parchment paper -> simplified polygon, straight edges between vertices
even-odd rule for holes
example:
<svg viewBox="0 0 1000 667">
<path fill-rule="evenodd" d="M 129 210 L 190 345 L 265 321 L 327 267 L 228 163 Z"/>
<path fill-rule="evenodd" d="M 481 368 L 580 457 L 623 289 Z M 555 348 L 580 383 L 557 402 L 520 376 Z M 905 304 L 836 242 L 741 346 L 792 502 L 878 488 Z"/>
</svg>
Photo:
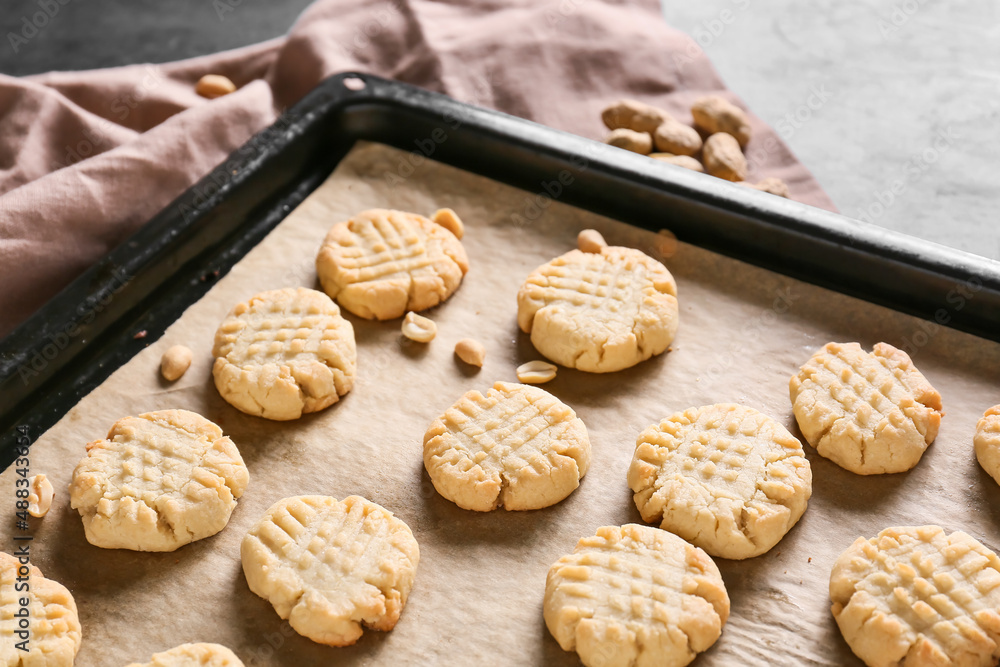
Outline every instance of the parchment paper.
<svg viewBox="0 0 1000 667">
<path fill-rule="evenodd" d="M 385 175 L 409 173 L 408 154 L 374 144 L 359 144 L 321 187 L 164 334 L 70 411 L 31 448 L 31 472 L 49 474 L 58 492 L 51 513 L 33 526 L 34 564 L 70 588 L 79 606 L 84 635 L 78 666 L 123 665 L 184 642 L 209 641 L 228 645 L 249 665 L 576 665 L 576 654 L 563 652 L 545 629 L 541 611 L 547 567 L 601 525 L 641 522 L 625 480 L 638 431 L 677 410 L 718 402 L 740 402 L 772 415 L 798 434 L 788 397 L 788 378 L 815 350 L 828 341 L 891 342 L 907 350 L 944 399 L 946 415 L 938 437 L 915 470 L 899 475 L 863 477 L 844 471 L 805 447 L 815 475 L 812 500 L 801 522 L 769 553 L 740 563 L 718 559 L 732 602 L 732 614 L 719 641 L 695 665 L 857 665 L 829 613 L 828 578 L 834 559 L 859 535 L 871 536 L 886 526 L 931 523 L 968 532 L 991 548 L 1000 547 L 1000 490 L 975 462 L 971 437 L 985 408 L 1000 402 L 1000 346 L 759 269 L 555 202 L 531 208 L 532 194 L 426 160 L 399 183 Z M 598 228 L 612 244 L 637 247 L 663 260 L 678 280 L 682 323 L 672 351 L 624 372 L 598 376 L 565 369 L 546 388 L 574 408 L 589 428 L 593 462 L 579 489 L 558 505 L 537 512 L 465 512 L 436 494 L 422 466 L 421 438 L 430 421 L 470 388 L 485 390 L 497 379 L 513 380 L 516 365 L 539 357 L 516 325 L 516 290 L 532 268 L 574 247 L 578 230 Z M 428 314 L 438 323 L 438 337 L 426 347 L 401 339 L 398 321 L 370 322 L 351 317 L 358 341 L 359 372 L 355 387 L 338 405 L 297 421 L 280 423 L 243 415 L 220 399 L 210 379 L 212 334 L 232 305 L 262 290 L 295 285 L 317 286 L 313 259 L 329 226 L 371 206 L 427 213 L 450 206 L 464 219 L 471 270 L 454 297 Z M 388 633 L 367 630 L 356 646 L 336 650 L 300 637 L 246 586 L 239 558 L 239 541 L 267 507 L 284 496 L 302 494 L 365 495 L 407 521 L 420 545 L 421 558 L 414 588 L 397 627 Z M 87 544 L 78 514 L 69 508 L 67 485 L 87 442 L 102 437 L 119 417 L 168 408 L 191 409 L 218 423 L 237 444 L 251 471 L 250 483 L 226 530 L 165 555 L 101 549 Z M 185 376 L 172 385 L 159 378 L 161 352 L 179 342 L 193 348 L 196 360 Z M 453 358 L 453 344 L 464 336 L 478 338 L 487 347 L 486 365 L 477 372 Z M 9 468 L 0 478 L 13 507 L 14 471 Z M 13 551 L 11 515 L 0 533 L 7 551 Z M 965 296 L 940 305 L 953 313 Z M 527 226 L 512 215 L 539 214 Z"/>
</svg>

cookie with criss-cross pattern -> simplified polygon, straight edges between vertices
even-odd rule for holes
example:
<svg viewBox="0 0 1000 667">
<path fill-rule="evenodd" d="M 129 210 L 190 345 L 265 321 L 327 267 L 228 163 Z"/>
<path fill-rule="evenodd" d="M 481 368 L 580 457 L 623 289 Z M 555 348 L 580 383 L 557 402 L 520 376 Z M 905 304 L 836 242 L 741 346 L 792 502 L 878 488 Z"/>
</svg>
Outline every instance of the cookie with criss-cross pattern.
<svg viewBox="0 0 1000 667">
<path fill-rule="evenodd" d="M 832 569 L 829 588 L 833 615 L 844 638 L 854 653 L 870 667 L 987 667 L 995 665 L 1000 657 L 1000 561 L 996 554 L 964 532 L 946 533 L 940 526 L 888 527 L 873 538 L 859 537 L 837 560 Z"/>
<path fill-rule="evenodd" d="M 848 470 L 864 475 L 903 472 L 915 466 L 930 443 L 935 439 L 943 413 L 941 396 L 917 369 L 906 353 L 886 343 L 877 343 L 871 353 L 865 352 L 858 343 L 829 343 L 816 353 L 790 381 L 789 389 L 795 417 L 806 440 L 822 455 Z"/>
<path fill-rule="evenodd" d="M 249 480 L 249 473 L 236 446 L 216 424 L 193 412 L 182 410 L 165 410 L 122 419 L 114 424 L 106 439 L 88 443 L 86 456 L 74 470 L 70 488 L 71 506 L 80 512 L 88 541 L 96 546 L 144 551 L 172 551 L 190 542 L 216 534 L 225 527 Z"/>
<path fill-rule="evenodd" d="M 652 527 L 630 524 L 599 527 L 595 536 L 580 539 L 573 553 L 559 559 L 548 571 L 543 608 L 544 620 L 550 632 L 565 651 L 575 650 L 586 667 L 624 667 L 666 665 L 681 667 L 715 644 L 729 615 L 730 601 L 718 568 L 705 552 L 671 533 Z"/>
<path fill-rule="evenodd" d="M 319 411 L 336 402 L 352 388 L 356 373 L 356 349 L 353 327 L 341 314 L 336 304 L 322 292 L 304 288 L 287 288 L 263 292 L 234 307 L 216 332 L 213 350 L 214 357 L 213 376 L 220 395 L 233 406 L 245 413 L 274 420 L 294 420 L 306 413 Z"/>
<path fill-rule="evenodd" d="M 456 291 L 469 267 L 467 255 L 459 239 L 446 227 L 417 214 L 393 210 L 374 209 L 359 213 L 347 221 L 335 224 L 330 230 L 317 256 L 316 269 L 324 291 L 348 311 L 360 317 L 383 320 L 401 317 L 408 311 L 421 311 L 442 303 Z"/>
<path fill-rule="evenodd" d="M 224 646 L 212 643 L 189 643 L 180 645 L 169 650 L 154 654 L 148 663 L 134 663 L 126 667 L 244 667 L 243 663 L 231 650 Z"/>
<path fill-rule="evenodd" d="M 7 667 L 72 667 L 83 638 L 75 600 L 66 587 L 56 581 L 45 578 L 40 569 L 0 551 L 0 665 Z M 27 609 L 27 616 L 19 618 L 14 616 L 22 609 Z"/>
<path fill-rule="evenodd" d="M 621 247 L 602 247 L 599 252 L 571 251 L 541 266 L 528 276 L 518 293 L 518 323 L 522 331 L 530 334 L 532 343 L 541 354 L 561 365 L 589 372 L 611 372 L 624 369 L 665 351 L 673 340 L 678 326 L 677 288 L 673 277 L 662 264 L 638 250 Z"/>
<path fill-rule="evenodd" d="M 469 391 L 432 424 L 424 436 L 424 464 L 438 493 L 465 509 L 487 511 L 503 506 L 509 510 L 541 509 L 561 501 L 578 487 L 589 466 L 591 449 L 586 427 L 573 410 L 543 389 L 522 384 L 498 382 L 484 395 L 478 391 Z"/>
<path fill-rule="evenodd" d="M 978 421 L 974 438 L 974 448 L 977 459 L 983 469 L 1000 484 L 1000 404 L 986 410 L 983 417 Z"/>
<path fill-rule="evenodd" d="M 744 559 L 762 554 L 778 543 L 804 513 L 811 495 L 811 470 L 800 443 L 781 424 L 754 409 L 735 404 L 715 404 L 678 413 L 648 428 L 639 437 L 627 478 L 636 504 L 645 521 L 653 522 L 706 550 L 710 555 L 733 559 Z"/>
<path fill-rule="evenodd" d="M 286 619 L 296 632 L 316 642 L 333 646 L 345 646 L 355 643 L 362 635 L 362 625 L 387 632 L 396 625 L 413 584 L 419 559 L 418 545 L 407 525 L 384 508 L 359 496 L 350 496 L 341 501 L 325 496 L 299 496 L 282 499 L 273 505 L 243 539 L 241 553 L 244 574 L 252 591 L 270 602 L 281 618 Z"/>
</svg>

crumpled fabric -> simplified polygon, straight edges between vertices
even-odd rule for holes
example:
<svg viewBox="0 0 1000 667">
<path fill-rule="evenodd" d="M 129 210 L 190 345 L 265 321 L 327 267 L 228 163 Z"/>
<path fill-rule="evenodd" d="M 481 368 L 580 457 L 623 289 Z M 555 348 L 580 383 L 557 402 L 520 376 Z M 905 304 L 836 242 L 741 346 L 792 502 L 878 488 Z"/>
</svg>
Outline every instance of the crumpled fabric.
<svg viewBox="0 0 1000 667">
<path fill-rule="evenodd" d="M 494 109 L 599 140 L 607 133 L 599 118 L 603 106 L 626 96 L 660 106 L 688 121 L 690 103 L 702 94 L 719 93 L 742 105 L 724 86 L 702 49 L 689 36 L 665 24 L 657 0 L 318 0 L 302 14 L 287 36 L 244 48 L 163 65 L 138 65 L 90 71 L 56 72 L 21 78 L 0 75 L 0 285 L 0 337 L 5 334 L 214 167 L 328 76 L 350 70 L 372 73 L 450 95 L 458 100 Z M 772 129 L 751 113 L 754 137 L 747 149 L 751 181 L 772 175 L 787 181 L 793 199 L 833 211 L 832 202 Z M 206 73 L 225 74 L 239 87 L 235 93 L 210 101 L 195 94 L 194 85 Z M 214 3 L 220 12 L 230 5 Z"/>
</svg>

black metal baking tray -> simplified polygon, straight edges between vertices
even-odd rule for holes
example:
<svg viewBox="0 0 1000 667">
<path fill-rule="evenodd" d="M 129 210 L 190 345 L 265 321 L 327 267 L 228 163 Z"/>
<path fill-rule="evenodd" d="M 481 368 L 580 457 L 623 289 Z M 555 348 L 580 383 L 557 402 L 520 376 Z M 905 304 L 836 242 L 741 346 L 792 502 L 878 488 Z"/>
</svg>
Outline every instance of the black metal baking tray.
<svg viewBox="0 0 1000 667">
<path fill-rule="evenodd" d="M 408 161 L 414 166 L 429 158 L 526 189 L 525 225 L 553 198 L 651 230 L 669 229 L 681 240 L 800 279 L 931 320 L 946 311 L 949 326 L 1000 342 L 1000 263 L 896 233 L 815 208 L 743 188 L 508 115 L 463 104 L 445 96 L 365 74 L 345 73 L 327 79 L 265 131 L 261 132 L 33 315 L 0 343 L 0 466 L 14 461 L 15 445 L 30 444 L 82 398 L 169 326 L 328 176 L 357 140 L 376 141 L 410 151 Z"/>
</svg>

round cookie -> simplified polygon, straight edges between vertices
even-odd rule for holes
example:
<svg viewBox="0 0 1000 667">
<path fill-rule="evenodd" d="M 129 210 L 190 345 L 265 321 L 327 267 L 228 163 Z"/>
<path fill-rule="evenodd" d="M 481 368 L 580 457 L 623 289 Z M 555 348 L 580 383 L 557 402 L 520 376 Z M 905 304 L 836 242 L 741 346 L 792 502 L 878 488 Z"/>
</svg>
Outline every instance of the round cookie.
<svg viewBox="0 0 1000 667">
<path fill-rule="evenodd" d="M 235 445 L 218 426 L 198 414 L 183 410 L 165 410 L 121 419 L 113 425 L 106 439 L 88 443 L 86 457 L 75 467 L 70 488 L 71 506 L 81 514 L 87 540 L 95 546 L 143 551 L 172 551 L 190 542 L 216 534 L 225 527 L 249 480 L 249 473 Z"/>
<path fill-rule="evenodd" d="M 71 667 L 81 644 L 82 633 L 76 604 L 72 595 L 61 583 L 45 578 L 37 566 L 20 564 L 20 560 L 0 551 L 0 665 L 16 667 L 21 665 L 33 667 Z M 27 628 L 22 628 L 16 614 L 22 610 L 21 602 L 26 597 L 28 602 Z M 29 650 L 23 651 L 17 647 L 18 643 Z M 29 588 L 24 588 L 24 581 L 29 582 Z"/>
<path fill-rule="evenodd" d="M 947 533 L 939 526 L 887 528 L 871 539 L 859 538 L 835 561 L 830 578 L 832 612 L 844 638 L 854 653 L 870 667 L 993 666 L 1000 657 L 1000 558 L 964 532 Z"/>
<path fill-rule="evenodd" d="M 155 654 L 151 657 L 151 661 L 147 663 L 132 663 L 126 667 L 244 667 L 244 663 L 227 647 L 212 643 L 190 643 L 180 645 L 169 650 Z"/>
<path fill-rule="evenodd" d="M 362 318 L 384 320 L 401 317 L 408 311 L 421 311 L 442 303 L 456 291 L 469 267 L 467 255 L 459 239 L 445 227 L 419 215 L 395 210 L 374 209 L 359 213 L 347 221 L 335 224 L 328 233 L 316 259 L 317 274 L 325 292 L 350 312 Z"/>
<path fill-rule="evenodd" d="M 684 666 L 716 642 L 729 615 L 730 601 L 718 568 L 704 551 L 665 531 L 635 524 L 599 527 L 595 536 L 581 539 L 572 554 L 561 557 L 548 571 L 543 610 L 546 627 L 565 651 L 575 650 L 586 667 L 627 667 L 651 665 Z"/>
<path fill-rule="evenodd" d="M 735 404 L 718 404 L 679 412 L 640 433 L 628 475 L 628 482 L 642 518 L 680 536 L 714 556 L 742 560 L 770 550 L 795 525 L 806 509 L 811 493 L 811 470 L 800 443 L 777 421 L 753 409 Z"/>
<path fill-rule="evenodd" d="M 362 625 L 387 632 L 395 626 L 412 587 L 419 559 L 418 545 L 407 525 L 384 508 L 358 496 L 350 496 L 341 501 L 325 496 L 299 496 L 282 499 L 270 507 L 262 518 L 244 537 L 241 548 L 243 570 L 250 589 L 271 603 L 280 617 L 287 620 L 296 632 L 316 642 L 333 646 L 346 646 L 354 643 L 362 636 Z"/>
<path fill-rule="evenodd" d="M 213 375 L 218 391 L 227 402 L 245 413 L 274 420 L 292 420 L 327 407 L 337 401 L 352 388 L 356 374 L 356 349 L 353 327 L 341 314 L 336 304 L 322 292 L 304 288 L 286 288 L 262 292 L 232 309 L 215 334 Z"/>
<path fill-rule="evenodd" d="M 1000 404 L 987 410 L 977 424 L 976 432 L 974 438 L 974 447 L 977 459 L 983 469 L 1000 484 Z"/>
<path fill-rule="evenodd" d="M 915 367 L 907 354 L 886 343 L 877 343 L 871 353 L 865 352 L 858 343 L 828 343 L 810 359 L 790 381 L 789 389 L 795 417 L 806 440 L 822 455 L 848 470 L 862 475 L 903 472 L 915 466 L 928 446 L 936 437 L 942 415 L 941 396 Z"/>
<path fill-rule="evenodd" d="M 424 464 L 437 492 L 466 510 L 489 511 L 502 506 L 509 510 L 541 509 L 559 502 L 576 489 L 589 468 L 591 448 L 586 427 L 572 409 L 541 388 L 516 383 L 496 382 L 485 396 L 477 390 L 468 392 L 432 423 L 424 437 Z"/>
<path fill-rule="evenodd" d="M 611 372 L 625 369 L 666 350 L 674 338 L 678 324 L 677 290 L 673 277 L 663 265 L 640 251 L 622 247 L 602 247 L 599 252 L 571 251 L 538 268 L 528 276 L 518 293 L 518 323 L 522 331 L 531 335 L 531 341 L 537 350 L 552 361 L 564 366 L 590 372 Z"/>
</svg>

